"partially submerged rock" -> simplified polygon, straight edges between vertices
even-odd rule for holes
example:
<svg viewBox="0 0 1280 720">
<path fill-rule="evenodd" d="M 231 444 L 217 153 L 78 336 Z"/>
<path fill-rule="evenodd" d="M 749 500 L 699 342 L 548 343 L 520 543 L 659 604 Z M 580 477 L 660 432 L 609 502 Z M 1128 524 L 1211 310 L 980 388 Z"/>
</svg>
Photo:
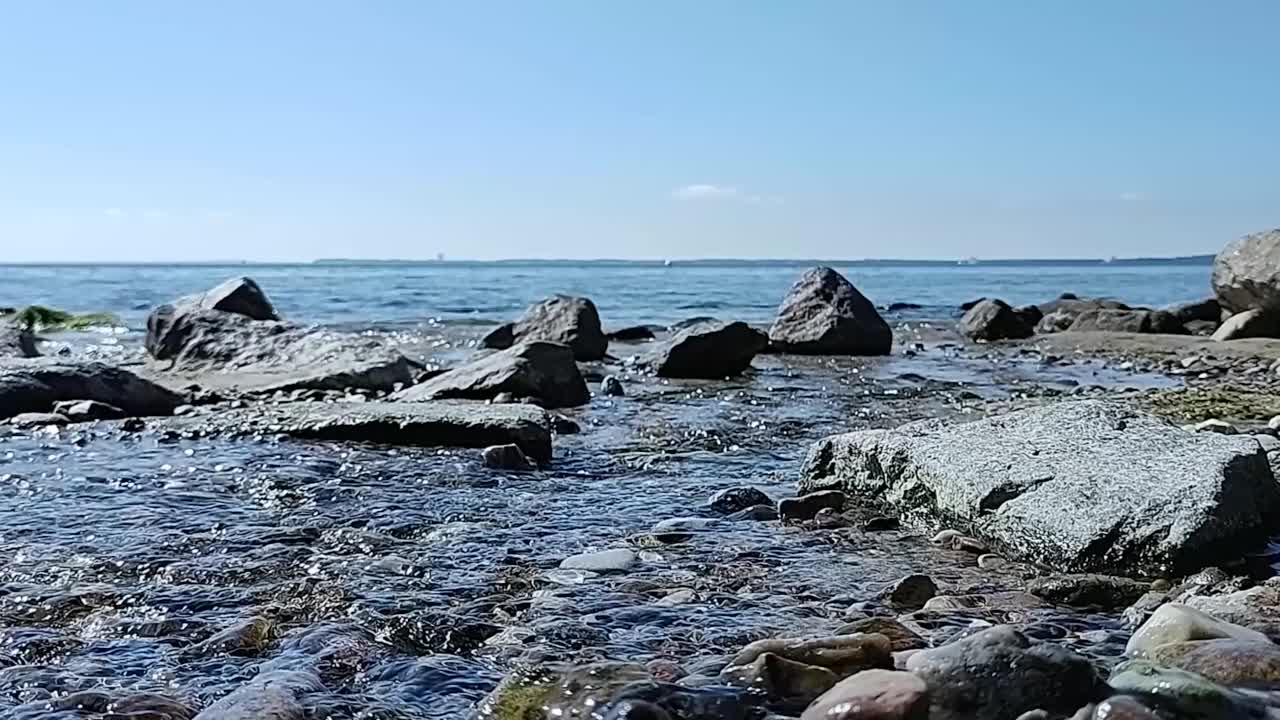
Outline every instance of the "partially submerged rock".
<svg viewBox="0 0 1280 720">
<path fill-rule="evenodd" d="M 544 342 L 528 342 L 482 357 L 395 394 L 393 399 L 405 402 L 417 402 L 440 399 L 458 398 L 478 400 L 491 399 L 503 393 L 510 393 L 518 398 L 529 398 L 548 408 L 571 407 L 586 404 L 590 399 L 589 391 L 574 359 L 572 350 L 566 345 Z"/>
<path fill-rule="evenodd" d="M 1028 322 L 1026 316 L 1020 313 L 1002 300 L 996 299 L 984 299 L 965 313 L 959 324 L 959 330 L 966 337 L 973 340 L 992 341 L 1007 339 L 1020 339 L 1030 337 L 1034 332 L 1034 322 Z"/>
<path fill-rule="evenodd" d="M 927 686 L 921 678 L 913 673 L 880 669 L 862 671 L 838 683 L 809 706 L 801 716 L 801 720 L 929 720 L 929 695 Z"/>
<path fill-rule="evenodd" d="M 255 679 L 214 703 L 196 716 L 195 720 L 304 720 L 305 716 L 303 698 L 306 694 L 323 690 L 323 684 L 314 673 L 301 671 L 273 670 L 259 674 Z"/>
<path fill-rule="evenodd" d="M 572 350 L 576 359 L 582 361 L 600 360 L 605 356 L 609 340 L 603 333 L 599 316 L 594 304 L 589 298 L 564 295 L 556 295 L 530 306 L 519 320 L 512 324 L 500 327 L 485 337 L 483 343 L 486 348 L 505 349 L 523 342 L 541 341 L 568 345 Z"/>
<path fill-rule="evenodd" d="M 786 353 L 826 355 L 886 355 L 891 351 L 892 331 L 877 311 L 873 303 L 860 293 L 849 281 L 832 268 L 819 267 L 806 272 L 790 290 L 780 306 L 777 317 L 769 332 L 769 342 L 775 350 Z"/>
<path fill-rule="evenodd" d="M 1280 647 L 1268 642 L 1252 642 L 1229 638 L 1169 643 L 1158 646 L 1148 653 L 1147 657 L 1156 664 L 1192 672 L 1224 685 L 1272 688 L 1280 685 Z"/>
<path fill-rule="evenodd" d="M 683 330 L 657 348 L 646 361 L 660 377 L 718 379 L 741 374 L 749 367 L 756 354 L 764 350 L 769 339 L 762 333 L 741 322 L 727 323 L 715 321 L 696 324 Z"/>
<path fill-rule="evenodd" d="M 28 329 L 7 323 L 0 323 L 0 358 L 31 358 L 39 356 L 35 335 Z"/>
<path fill-rule="evenodd" d="M 515 471 L 526 471 L 536 469 L 535 465 L 530 461 L 519 445 L 511 443 L 486 447 L 482 452 L 482 456 L 485 466 L 492 469 Z"/>
<path fill-rule="evenodd" d="M 1188 606 L 1177 603 L 1167 603 L 1157 608 L 1147 621 L 1133 634 L 1126 647 L 1126 654 L 1132 657 L 1145 657 L 1163 645 L 1182 642 L 1217 639 L 1232 639 L 1255 643 L 1271 643 L 1265 634 L 1212 616 Z"/>
<path fill-rule="evenodd" d="M 1216 296 L 1222 307 L 1237 313 L 1252 309 L 1275 310 L 1280 312 L 1280 228 L 1244 236 L 1226 245 L 1215 259 L 1212 272 L 1212 285 Z"/>
<path fill-rule="evenodd" d="M 214 311 L 239 315 L 254 320 L 280 320 L 273 305 L 255 281 L 246 277 L 229 278 L 208 291 L 182 297 L 154 309 L 148 317 L 145 345 L 148 353 L 159 358 L 174 354 L 175 347 L 183 341 L 169 337 L 170 331 L 183 316 L 191 312 Z"/>
<path fill-rule="evenodd" d="M 894 430 L 871 430 L 830 437 L 815 444 L 807 456 L 800 485 L 802 492 L 836 487 L 870 501 L 891 504 L 906 518 L 928 524 L 943 522 L 984 538 L 1009 555 L 1067 571 L 1174 572 L 1195 569 L 1219 554 L 1237 555 L 1264 543 L 1280 505 L 1280 493 L 1260 445 L 1250 438 L 1188 433 L 1154 416 L 1105 401 L 1062 402 L 957 425 L 937 420 L 910 423 Z"/>
<path fill-rule="evenodd" d="M 181 396 L 157 384 L 141 378 L 126 370 L 97 362 L 68 361 L 52 358 L 34 358 L 17 360 L 0 360 L 0 418 L 26 413 L 50 411 L 60 401 L 77 400 L 92 400 L 116 407 L 129 415 L 168 415 L 185 401 Z"/>
<path fill-rule="evenodd" d="M 1078 574 L 1074 575 L 1055 575 L 1032 579 L 1027 586 L 1027 591 L 1052 603 L 1077 607 L 1122 608 L 1135 602 L 1151 589 L 1151 583 L 1120 577 L 1095 574 Z"/>
<path fill-rule="evenodd" d="M 1149 698 L 1170 711 L 1172 717 L 1199 720 L 1248 720 L 1255 717 L 1259 720 L 1270 717 L 1263 703 L 1247 695 L 1223 687 L 1198 674 L 1171 668 L 1160 667 L 1145 660 L 1133 660 L 1116 666 L 1108 682 L 1116 692 Z"/>
</svg>

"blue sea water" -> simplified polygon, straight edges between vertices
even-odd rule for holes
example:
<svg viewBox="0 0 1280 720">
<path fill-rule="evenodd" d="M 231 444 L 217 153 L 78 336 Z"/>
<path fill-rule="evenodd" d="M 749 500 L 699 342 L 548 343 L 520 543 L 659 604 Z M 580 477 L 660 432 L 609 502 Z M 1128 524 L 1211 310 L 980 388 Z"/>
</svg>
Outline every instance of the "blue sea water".
<svg viewBox="0 0 1280 720">
<path fill-rule="evenodd" d="M 782 297 L 807 266 L 783 262 L 678 264 L 636 263 L 565 263 L 422 263 L 250 265 L 0 265 L 0 306 L 42 305 L 76 311 L 115 312 L 132 329 L 142 329 L 149 308 L 178 296 L 205 289 L 230 276 L 249 275 L 262 285 L 283 315 L 302 322 L 349 326 L 406 326 L 430 320 L 447 324 L 485 324 L 509 320 L 529 303 L 556 292 L 585 295 L 596 301 L 606 328 L 648 323 L 670 324 L 696 315 L 768 323 Z M 1047 301 L 1064 292 L 1119 299 L 1136 305 L 1161 306 L 1210 296 L 1209 263 L 1138 262 L 1073 264 L 1028 262 L 967 265 L 917 264 L 864 264 L 835 266 L 879 306 L 906 301 L 923 307 L 905 313 L 905 319 L 939 319 L 953 317 L 958 304 L 982 296 L 1000 297 L 1015 305 Z"/>
</svg>

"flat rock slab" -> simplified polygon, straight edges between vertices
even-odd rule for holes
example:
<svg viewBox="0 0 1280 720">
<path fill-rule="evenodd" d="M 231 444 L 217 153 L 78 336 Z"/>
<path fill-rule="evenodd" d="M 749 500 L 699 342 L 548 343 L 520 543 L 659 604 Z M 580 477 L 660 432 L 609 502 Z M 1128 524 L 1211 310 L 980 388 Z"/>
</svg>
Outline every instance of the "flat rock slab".
<svg viewBox="0 0 1280 720">
<path fill-rule="evenodd" d="M 344 403 L 302 402 L 282 405 L 264 405 L 231 410 L 206 416 L 176 418 L 168 424 L 175 428 L 196 428 L 209 433 L 238 435 L 264 433 L 285 435 L 301 439 L 337 441 L 370 442 L 402 446 L 483 448 L 495 445 L 515 444 L 529 457 L 541 462 L 549 462 L 552 454 L 551 417 L 542 409 L 526 405 L 493 405 L 459 402 L 402 403 L 386 402 Z"/>
<path fill-rule="evenodd" d="M 803 491 L 838 488 L 861 499 L 893 505 L 906 520 L 920 524 L 947 524 L 983 538 L 1009 555 L 1064 571 L 1166 574 L 1191 571 L 1222 558 L 1233 558 L 1264 543 L 1280 506 L 1280 493 L 1261 447 L 1251 438 L 1189 432 L 1126 405 L 1101 401 L 1063 402 L 956 425 L 936 420 L 908 424 L 894 430 L 871 430 L 829 437 L 815 444 L 806 460 L 800 485 Z"/>
<path fill-rule="evenodd" d="M 127 370 L 98 362 L 70 361 L 52 358 L 32 358 L 28 359 L 0 359 L 0 419 L 24 413 L 51 412 L 55 403 L 72 400 L 90 400 L 111 405 L 129 415 L 167 415 L 185 401 L 180 395 L 138 376 Z"/>
</svg>

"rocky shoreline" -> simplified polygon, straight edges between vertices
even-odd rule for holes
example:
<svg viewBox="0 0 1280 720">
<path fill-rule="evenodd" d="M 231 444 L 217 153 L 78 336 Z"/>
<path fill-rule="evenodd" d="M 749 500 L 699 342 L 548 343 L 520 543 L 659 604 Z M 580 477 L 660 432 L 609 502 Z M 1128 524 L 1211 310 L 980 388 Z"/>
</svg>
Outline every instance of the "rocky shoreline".
<svg viewBox="0 0 1280 720">
<path fill-rule="evenodd" d="M 17 486 L 30 482 L 41 458 L 107 456 L 142 475 L 150 456 L 247 455 L 262 467 L 193 504 L 245 498 L 288 522 L 243 545 L 223 545 L 238 521 L 219 520 L 211 535 L 176 529 L 162 542 L 196 543 L 257 570 L 167 560 L 113 561 L 73 582 L 53 581 L 19 557 L 8 570 L 0 610 L 10 660 L 0 670 L 0 696 L 21 717 L 271 718 L 420 717 L 388 700 L 411 687 L 459 686 L 439 713 L 513 720 L 577 717 L 689 720 L 779 717 L 842 719 L 1260 718 L 1280 716 L 1280 595 L 1268 542 L 1280 527 L 1277 340 L 1252 337 L 1275 309 L 1259 275 L 1274 232 L 1228 247 L 1216 270 L 1214 300 L 1160 311 L 1067 296 L 1027 309 L 984 298 L 963 312 L 955 340 L 918 342 L 915 328 L 889 326 L 867 298 L 831 268 L 801 276 L 767 330 L 727 319 L 609 333 L 590 299 L 556 295 L 479 340 L 477 352 L 440 368 L 378 337 L 311 327 L 280 317 L 264 290 L 245 277 L 156 308 L 148 322 L 147 362 L 133 368 L 38 354 L 32 328 L 11 326 L 0 337 L 0 441 L 28 463 L 5 476 Z M 116 637 L 148 642 L 147 657 L 190 681 L 228 662 L 235 686 L 117 682 L 110 673 L 65 670 L 107 627 L 129 626 Z M 205 592 L 239 594 L 221 625 L 205 625 L 189 596 L 170 607 L 151 573 L 163 573 L 167 588 L 199 583 Z M 294 486 L 279 458 L 337 468 Z M 165 459 L 154 490 L 188 486 Z M 422 527 L 398 528 L 397 512 L 429 514 Z M 21 539 L 5 538 L 18 557 L 30 552 Z"/>
</svg>

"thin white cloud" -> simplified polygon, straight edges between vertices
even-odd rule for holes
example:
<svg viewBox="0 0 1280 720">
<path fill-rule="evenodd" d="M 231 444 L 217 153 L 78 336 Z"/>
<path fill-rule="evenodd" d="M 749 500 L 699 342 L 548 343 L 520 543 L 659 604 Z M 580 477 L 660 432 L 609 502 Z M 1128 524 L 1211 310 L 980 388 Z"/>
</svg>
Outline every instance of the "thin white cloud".
<svg viewBox="0 0 1280 720">
<path fill-rule="evenodd" d="M 126 213 L 122 209 L 118 208 L 109 208 L 104 211 L 104 214 L 110 217 L 123 217 Z"/>
<path fill-rule="evenodd" d="M 675 198 L 686 200 L 726 198 L 738 196 L 738 190 L 733 187 L 710 184 L 691 184 L 675 189 L 672 194 Z"/>
<path fill-rule="evenodd" d="M 1134 202 L 1142 200 L 1146 197 L 1145 193 L 1129 191 L 1127 192 L 1122 192 L 1119 196 L 1119 200 L 1126 202 Z"/>
</svg>

